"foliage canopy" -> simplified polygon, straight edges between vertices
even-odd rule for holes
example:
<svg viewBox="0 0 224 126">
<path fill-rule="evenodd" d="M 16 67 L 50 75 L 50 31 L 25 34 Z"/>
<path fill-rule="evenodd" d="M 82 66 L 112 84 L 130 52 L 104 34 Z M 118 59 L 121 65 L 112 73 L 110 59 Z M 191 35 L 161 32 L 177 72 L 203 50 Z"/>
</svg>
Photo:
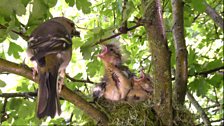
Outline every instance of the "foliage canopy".
<svg viewBox="0 0 224 126">
<path fill-rule="evenodd" d="M 126 10 L 122 16 L 123 0 L 41 0 L 1 0 L 0 5 L 0 58 L 12 61 L 17 63 L 21 63 L 25 60 L 29 67 L 31 63 L 24 57 L 26 56 L 27 38 L 35 27 L 45 20 L 57 16 L 64 16 L 73 20 L 81 33 L 81 38 L 73 38 L 73 56 L 67 71 L 70 77 L 80 80 L 90 80 L 94 82 L 99 82 L 104 70 L 102 63 L 96 56 L 100 51 L 100 46 L 94 44 L 101 41 L 106 38 L 119 33 L 118 29 L 120 28 L 124 20 L 128 20 L 127 24 L 128 28 L 135 26 L 139 18 L 143 17 L 143 12 L 140 0 L 129 0 L 126 6 Z M 205 0 L 184 0 L 184 19 L 185 37 L 188 54 L 188 69 L 189 73 L 188 84 L 188 92 L 193 93 L 198 102 L 206 112 L 211 121 L 215 124 L 220 122 L 215 120 L 223 119 L 223 33 L 223 29 L 217 26 L 214 22 L 205 12 L 206 9 Z M 33 125 L 40 124 L 69 124 L 84 125 L 92 121 L 79 109 L 67 101 L 61 100 L 63 114 L 55 119 L 37 120 L 35 113 L 35 97 L 29 96 L 21 98 L 0 97 L 0 103 L 1 112 L 0 115 L 2 125 L 11 125 L 29 124 Z M 149 47 L 146 34 L 144 27 L 140 26 L 126 34 L 122 34 L 107 41 L 119 43 L 125 56 L 124 61 L 133 72 L 138 73 L 139 68 L 142 67 L 149 73 L 151 72 L 151 55 L 149 52 Z M 35 92 L 37 88 L 36 84 L 28 79 L 0 71 L 0 94 L 4 93 L 25 92 Z M 175 52 L 172 28 L 173 26 L 171 1 L 167 0 L 162 0 L 162 5 L 164 22 L 168 42 L 171 53 L 171 68 L 175 73 Z M 91 90 L 94 85 L 91 83 L 83 83 L 79 81 L 73 81 L 67 77 L 66 84 L 71 90 L 79 90 L 81 95 L 88 101 L 92 101 Z M 222 7 L 223 8 L 222 0 L 207 0 L 208 5 L 214 8 L 223 19 Z M 198 125 L 203 122 L 200 119 L 200 115 L 195 108 L 191 106 L 191 102 L 188 98 L 185 105 L 196 115 Z"/>
</svg>

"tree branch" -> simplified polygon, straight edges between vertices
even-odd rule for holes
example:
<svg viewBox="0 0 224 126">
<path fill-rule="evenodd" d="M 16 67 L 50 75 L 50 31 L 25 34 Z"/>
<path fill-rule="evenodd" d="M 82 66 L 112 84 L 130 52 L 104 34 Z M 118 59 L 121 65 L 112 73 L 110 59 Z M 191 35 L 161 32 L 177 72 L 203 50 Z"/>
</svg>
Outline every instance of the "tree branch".
<svg viewBox="0 0 224 126">
<path fill-rule="evenodd" d="M 184 20 L 183 9 L 183 5 L 184 5 L 182 0 L 172 0 L 173 21 L 174 22 L 173 31 L 173 35 L 175 44 L 176 60 L 176 68 L 175 79 L 174 96 L 175 100 L 178 105 L 182 105 L 184 104 L 187 87 L 188 72 L 187 68 L 188 66 L 187 55 L 187 51 L 184 36 Z"/>
<path fill-rule="evenodd" d="M 202 76 L 207 76 L 207 75 L 218 71 L 222 69 L 224 69 L 224 66 L 220 66 L 220 67 L 215 68 L 205 71 L 198 72 L 193 74 L 187 75 L 190 77 L 199 75 Z M 173 77 L 172 80 L 175 80 L 175 77 Z"/>
<path fill-rule="evenodd" d="M 94 46 L 102 43 L 106 41 L 116 37 L 122 34 L 125 34 L 121 32 L 119 32 L 109 37 L 102 39 L 101 39 L 92 46 Z M 128 30 L 126 31 L 130 31 L 137 28 L 138 27 L 143 25 L 141 23 L 137 23 L 136 25 L 126 29 Z"/>
<path fill-rule="evenodd" d="M 60 91 L 60 96 L 64 98 L 66 100 L 72 103 L 76 106 L 82 110 L 93 119 L 97 122 L 100 122 L 100 124 L 105 125 L 107 125 L 108 119 L 106 115 L 100 111 L 98 110 L 81 97 L 75 93 L 73 92 L 65 86 L 63 86 L 61 93 Z M 23 66 L 25 65 L 21 65 L 5 60 L 0 58 L 0 72 L 7 72 L 19 75 L 24 77 L 35 82 L 38 82 L 38 78 L 33 79 L 32 71 L 30 68 Z"/>
<path fill-rule="evenodd" d="M 221 122 L 224 121 L 224 118 L 223 118 L 216 120 L 212 120 L 211 123 L 217 122 Z M 223 124 L 219 125 L 221 126 Z"/>
<path fill-rule="evenodd" d="M 208 16 L 222 29 L 224 29 L 224 21 L 220 15 L 210 6 L 209 6 L 207 2 L 205 1 L 204 3 L 206 7 L 206 10 L 205 11 Z"/>
<path fill-rule="evenodd" d="M 164 125 L 169 126 L 173 126 L 173 117 L 172 96 L 172 87 L 171 80 L 170 61 L 170 57 L 171 57 L 166 37 L 163 19 L 162 16 L 161 4 L 160 0 L 142 0 L 142 4 L 144 16 L 143 18 L 144 20 L 144 26 L 146 30 L 150 49 L 152 62 L 152 73 L 153 77 L 152 77 L 154 84 L 154 89 L 153 98 L 154 108 L 157 114 L 162 121 Z"/>
<path fill-rule="evenodd" d="M 10 31 L 20 36 L 25 40 L 28 40 L 29 36 L 24 35 L 22 32 L 14 31 L 16 30 L 12 30 Z M 7 29 L 7 27 L 1 24 L 0 25 L 0 29 Z"/>
<path fill-rule="evenodd" d="M 203 121 L 206 126 L 211 126 L 211 123 L 205 112 L 202 107 L 201 107 L 197 101 L 193 96 L 191 93 L 187 92 L 187 96 L 190 101 L 194 106 L 200 115 Z"/>
<path fill-rule="evenodd" d="M 222 69 L 224 69 L 224 66 L 219 66 L 221 67 L 214 68 L 209 70 L 196 73 L 192 75 L 188 75 L 191 76 L 201 75 L 205 76 L 206 74 L 206 76 L 211 73 L 218 71 Z"/>
<path fill-rule="evenodd" d="M 10 98 L 13 97 L 23 97 L 28 98 L 33 96 L 34 97 L 38 96 L 37 95 L 37 93 L 35 92 L 22 92 L 18 93 L 4 93 L 0 94 L 0 97 Z"/>
<path fill-rule="evenodd" d="M 127 6 L 126 8 L 128 0 L 123 0 L 122 13 L 122 20 L 121 18 L 122 22 L 121 27 L 119 29 L 120 32 L 126 34 L 127 32 L 127 17 L 125 17 L 125 16 L 127 12 Z"/>
<path fill-rule="evenodd" d="M 0 124 L 3 124 L 1 123 L 8 119 L 8 116 L 6 112 L 6 106 L 8 101 L 6 100 L 9 98 L 5 98 L 4 101 L 2 108 L 1 115 L 2 113 L 0 120 Z"/>
<path fill-rule="evenodd" d="M 66 75 L 66 79 L 67 77 L 70 81 L 75 82 L 88 83 L 95 84 L 99 84 L 95 82 L 94 82 L 89 79 L 85 80 L 78 80 L 71 77 L 67 74 Z"/>
</svg>

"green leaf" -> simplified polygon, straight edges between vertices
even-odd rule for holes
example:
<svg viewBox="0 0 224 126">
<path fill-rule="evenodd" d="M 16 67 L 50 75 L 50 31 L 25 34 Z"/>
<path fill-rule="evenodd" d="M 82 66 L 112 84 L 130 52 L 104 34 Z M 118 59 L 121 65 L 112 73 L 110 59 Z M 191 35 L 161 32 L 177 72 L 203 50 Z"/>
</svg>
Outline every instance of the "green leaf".
<svg viewBox="0 0 224 126">
<path fill-rule="evenodd" d="M 1 125 L 3 126 L 7 126 L 11 125 L 9 122 L 5 121 L 4 122 L 3 121 Z"/>
<path fill-rule="evenodd" d="M 78 10 L 82 10 L 83 13 L 86 14 L 90 13 L 90 9 L 91 3 L 89 1 L 85 0 L 76 0 L 76 6 Z"/>
<path fill-rule="evenodd" d="M 34 0 L 33 4 L 32 13 L 30 15 L 28 23 L 28 26 L 34 25 L 38 25 L 39 24 L 46 18 L 49 13 L 49 9 L 47 5 L 45 4 L 43 0 Z"/>
<path fill-rule="evenodd" d="M 132 14 L 135 10 L 136 9 L 133 2 L 132 1 L 128 1 L 126 7 L 126 11 L 125 9 L 123 21 L 127 20 Z"/>
<path fill-rule="evenodd" d="M 6 29 L 0 29 L 0 43 L 4 41 L 6 39 L 7 35 Z"/>
<path fill-rule="evenodd" d="M 81 41 L 81 38 L 76 37 L 72 37 L 74 38 L 72 39 L 74 48 L 76 49 L 80 47 L 81 47 L 81 46 L 83 43 L 83 41 Z"/>
<path fill-rule="evenodd" d="M 12 110 L 17 110 L 18 112 L 18 110 L 21 106 L 23 102 L 23 100 L 21 99 L 11 99 L 10 102 L 9 108 Z"/>
<path fill-rule="evenodd" d="M 12 54 L 16 59 L 20 58 L 19 52 L 22 52 L 23 50 L 20 46 L 13 42 L 10 42 L 9 48 L 8 49 L 8 53 L 11 57 Z"/>
<path fill-rule="evenodd" d="M 20 118 L 16 119 L 13 123 L 13 125 L 21 125 L 28 124 L 28 120 L 27 120 L 23 118 Z M 26 109 L 26 111 L 27 111 L 27 110 Z"/>
<path fill-rule="evenodd" d="M 7 23 L 7 22 L 4 17 L 0 17 L 0 24 L 3 25 L 6 23 Z"/>
<path fill-rule="evenodd" d="M 91 58 L 91 54 L 93 50 L 93 47 L 87 46 L 82 46 L 80 49 L 82 53 L 84 59 L 86 60 Z"/>
<path fill-rule="evenodd" d="M 80 79 L 81 79 L 81 78 L 83 75 L 83 73 L 78 73 L 75 77 L 75 78 Z"/>
<path fill-rule="evenodd" d="M 0 15 L 5 17 L 8 18 L 12 15 L 15 14 L 16 14 L 20 16 L 22 16 L 24 13 L 25 15 L 26 9 L 24 5 L 21 1 L 22 0 L 1 0 L 0 5 Z"/>
<path fill-rule="evenodd" d="M 192 0 L 191 3 L 192 1 L 192 5 L 195 10 L 201 13 L 205 11 L 206 7 L 204 4 L 204 0 Z"/>
<path fill-rule="evenodd" d="M 75 0 L 65 0 L 66 4 L 67 2 L 69 6 L 72 7 L 74 6 L 75 2 Z"/>
<path fill-rule="evenodd" d="M 209 81 L 214 87 L 219 88 L 221 87 L 221 84 L 223 80 L 223 75 L 217 74 L 215 74 Z"/>
<path fill-rule="evenodd" d="M 197 93 L 197 96 L 205 96 L 208 91 L 210 87 L 209 82 L 208 84 L 208 80 L 207 82 L 204 78 L 196 78 L 195 80 L 190 83 L 189 82 L 189 86 L 190 90 L 191 90 Z"/>
<path fill-rule="evenodd" d="M 94 36 L 90 35 L 92 36 L 88 36 L 88 38 L 84 44 L 80 47 L 80 50 L 85 60 L 92 58 L 91 57 L 92 52 L 93 52 L 95 47 L 92 46 L 95 39 L 94 40 Z"/>
<path fill-rule="evenodd" d="M 26 5 L 32 0 L 21 0 L 21 2 L 22 2 L 24 6 L 28 6 Z"/>
<path fill-rule="evenodd" d="M 0 87 L 5 87 L 6 85 L 6 83 L 4 81 L 0 80 Z"/>
<path fill-rule="evenodd" d="M 15 16 L 10 16 L 11 19 L 9 23 L 8 24 L 7 31 L 12 39 L 17 40 L 18 39 L 18 35 L 11 31 L 13 31 L 13 30 L 17 31 L 17 22 L 18 22 Z"/>
<path fill-rule="evenodd" d="M 100 68 L 100 64 L 98 60 L 97 61 L 96 59 L 92 61 L 87 64 L 87 72 L 90 77 L 92 77 L 97 74 L 95 73 L 99 70 L 95 68 Z"/>
<path fill-rule="evenodd" d="M 31 102 L 31 101 L 26 100 L 24 101 L 23 102 L 23 103 L 19 109 L 18 111 L 19 115 L 19 117 L 23 118 L 28 117 L 30 118 L 33 114 L 35 111 L 35 102 Z M 29 110 L 31 111 L 26 111 Z"/>
<path fill-rule="evenodd" d="M 19 91 L 29 91 L 27 83 L 22 83 L 22 85 L 17 87 L 16 90 Z"/>
<path fill-rule="evenodd" d="M 61 125 L 66 125 L 66 122 L 64 118 L 61 118 L 57 119 L 52 119 L 49 123 L 49 125 L 58 125 L 56 124 Z"/>
<path fill-rule="evenodd" d="M 48 5 L 49 8 L 51 8 L 55 6 L 57 2 L 57 0 L 44 0 L 44 2 L 47 6 Z"/>
<path fill-rule="evenodd" d="M 222 62 L 221 59 L 217 59 L 215 60 L 207 63 L 203 66 L 206 70 L 210 70 L 216 68 L 220 66 L 222 66 Z"/>
</svg>

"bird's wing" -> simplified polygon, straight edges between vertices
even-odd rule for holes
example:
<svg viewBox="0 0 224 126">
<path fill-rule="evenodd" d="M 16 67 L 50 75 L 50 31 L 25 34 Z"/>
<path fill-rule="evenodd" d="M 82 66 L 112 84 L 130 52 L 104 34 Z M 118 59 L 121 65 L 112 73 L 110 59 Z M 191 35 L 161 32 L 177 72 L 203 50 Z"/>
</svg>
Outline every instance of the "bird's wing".
<svg viewBox="0 0 224 126">
<path fill-rule="evenodd" d="M 34 54 L 32 58 L 31 56 L 31 60 L 37 60 L 49 54 L 56 53 L 60 52 L 69 48 L 70 46 L 71 48 L 72 43 L 70 38 L 68 37 L 56 37 L 49 36 L 45 37 L 39 37 L 35 39 L 31 38 L 29 42 L 29 48 L 32 49 Z"/>
</svg>

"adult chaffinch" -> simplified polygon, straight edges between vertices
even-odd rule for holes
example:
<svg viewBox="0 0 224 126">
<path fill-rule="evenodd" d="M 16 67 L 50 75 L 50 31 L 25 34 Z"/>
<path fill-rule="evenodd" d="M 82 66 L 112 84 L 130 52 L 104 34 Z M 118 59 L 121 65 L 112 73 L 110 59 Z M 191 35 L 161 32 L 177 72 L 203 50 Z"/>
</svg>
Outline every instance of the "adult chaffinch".
<svg viewBox="0 0 224 126">
<path fill-rule="evenodd" d="M 72 53 L 72 36 L 79 36 L 79 32 L 75 30 L 74 22 L 64 17 L 55 17 L 39 25 L 32 33 L 28 41 L 28 45 L 27 54 L 30 59 L 34 64 L 34 73 L 37 72 L 39 79 L 38 99 L 37 106 L 37 117 L 42 118 L 48 116 L 54 117 L 56 113 L 60 115 L 61 111 L 59 100 L 59 89 L 63 84 L 65 74 L 65 70 L 71 59 Z"/>
</svg>

